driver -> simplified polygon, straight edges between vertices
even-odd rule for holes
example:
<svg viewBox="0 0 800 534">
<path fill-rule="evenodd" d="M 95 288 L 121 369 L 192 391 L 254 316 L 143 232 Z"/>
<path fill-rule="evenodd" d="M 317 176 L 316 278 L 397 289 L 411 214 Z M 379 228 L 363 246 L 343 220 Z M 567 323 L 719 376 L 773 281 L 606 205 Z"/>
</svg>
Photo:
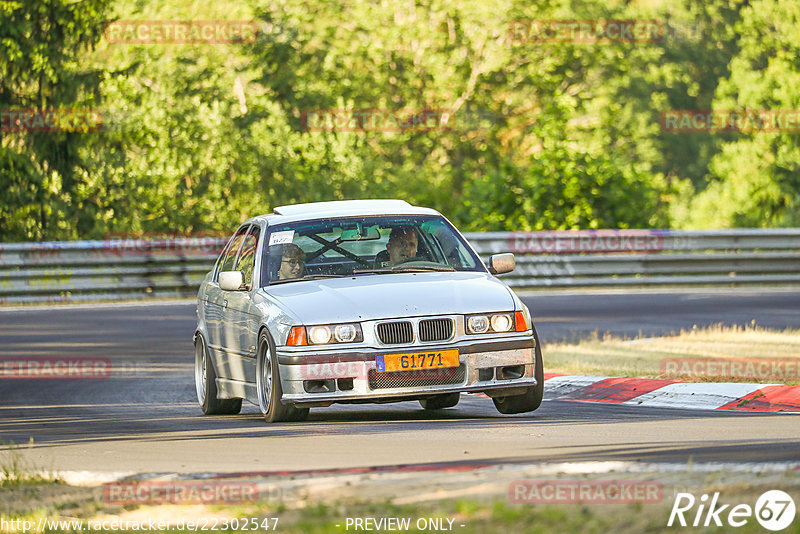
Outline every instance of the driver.
<svg viewBox="0 0 800 534">
<path fill-rule="evenodd" d="M 279 273 L 279 279 L 281 280 L 297 278 L 301 276 L 304 269 L 305 253 L 299 246 L 291 243 L 283 245 L 281 263 Z"/>
<path fill-rule="evenodd" d="M 389 257 L 388 266 L 392 266 L 412 260 L 417 255 L 418 238 L 412 227 L 398 227 L 393 229 L 390 234 L 386 249 Z"/>
</svg>

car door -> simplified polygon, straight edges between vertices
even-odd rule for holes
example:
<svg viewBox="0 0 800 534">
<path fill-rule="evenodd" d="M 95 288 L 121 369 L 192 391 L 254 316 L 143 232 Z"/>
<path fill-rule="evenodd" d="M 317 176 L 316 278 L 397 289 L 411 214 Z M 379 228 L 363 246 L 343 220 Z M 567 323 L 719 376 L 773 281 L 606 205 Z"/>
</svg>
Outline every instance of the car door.
<svg viewBox="0 0 800 534">
<path fill-rule="evenodd" d="M 255 368 L 258 332 L 261 322 L 257 310 L 252 301 L 252 295 L 259 285 L 254 277 L 256 269 L 256 259 L 261 231 L 259 225 L 251 225 L 244 238 L 233 270 L 240 271 L 244 274 L 244 281 L 249 290 L 226 292 L 227 305 L 223 313 L 223 340 L 229 364 L 230 380 L 255 382 Z"/>
<path fill-rule="evenodd" d="M 218 262 L 206 293 L 206 300 L 205 304 L 208 335 L 208 346 L 212 357 L 215 361 L 218 376 L 224 378 L 228 377 L 229 362 L 224 346 L 224 320 L 230 292 L 223 291 L 219 286 L 218 280 L 220 272 L 234 270 L 236 258 L 247 231 L 248 227 L 243 226 L 232 236 Z"/>
</svg>

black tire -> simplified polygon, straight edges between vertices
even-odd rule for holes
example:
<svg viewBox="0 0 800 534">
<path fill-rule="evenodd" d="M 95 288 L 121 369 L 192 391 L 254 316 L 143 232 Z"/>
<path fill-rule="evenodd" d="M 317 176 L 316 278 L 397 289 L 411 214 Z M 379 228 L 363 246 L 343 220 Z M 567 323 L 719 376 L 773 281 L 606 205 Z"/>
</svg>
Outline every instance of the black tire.
<svg viewBox="0 0 800 534">
<path fill-rule="evenodd" d="M 205 415 L 232 415 L 237 414 L 241 411 L 242 399 L 218 399 L 218 392 L 216 384 L 216 375 L 214 366 L 210 359 L 205 341 L 202 335 L 197 335 L 195 341 L 195 382 L 198 401 Z"/>
<path fill-rule="evenodd" d="M 534 411 L 540 407 L 543 396 L 544 386 L 542 354 L 538 335 L 534 326 L 533 331 L 534 339 L 536 343 L 535 352 L 535 359 L 534 376 L 537 381 L 537 385 L 528 388 L 526 393 L 518 396 L 500 397 L 493 398 L 494 405 L 499 412 L 503 414 L 514 414 L 530 412 Z"/>
<path fill-rule="evenodd" d="M 420 403 L 423 409 L 428 410 L 436 410 L 453 407 L 457 405 L 460 399 L 460 393 L 456 392 L 455 393 L 441 394 L 425 399 L 420 399 Z"/>
<path fill-rule="evenodd" d="M 309 412 L 309 408 L 299 408 L 281 403 L 282 393 L 282 388 L 280 380 L 280 374 L 274 344 L 270 336 L 266 331 L 262 331 L 259 337 L 259 345 L 256 376 L 259 405 L 266 421 L 271 423 L 286 421 L 301 421 L 307 419 Z"/>
</svg>

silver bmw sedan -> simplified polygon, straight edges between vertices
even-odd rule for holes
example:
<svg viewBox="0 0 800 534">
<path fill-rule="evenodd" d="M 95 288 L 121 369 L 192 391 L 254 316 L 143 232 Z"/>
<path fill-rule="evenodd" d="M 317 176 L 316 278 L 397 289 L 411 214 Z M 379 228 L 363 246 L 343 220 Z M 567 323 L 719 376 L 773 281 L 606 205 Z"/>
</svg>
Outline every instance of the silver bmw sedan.
<svg viewBox="0 0 800 534">
<path fill-rule="evenodd" d="M 327 407 L 334 403 L 377 403 L 418 400 L 424 410 L 439 410 L 457 405 L 461 392 L 482 392 L 491 397 L 498 411 L 505 414 L 529 412 L 540 407 L 543 391 L 543 365 L 537 336 L 528 308 L 496 275 L 515 269 L 513 254 L 498 254 L 489 258 L 488 269 L 463 236 L 437 211 L 394 200 L 352 200 L 276 207 L 273 213 L 249 219 L 237 229 L 199 288 L 195 342 L 195 379 L 198 401 L 205 414 L 239 414 L 243 398 L 260 407 L 267 422 L 304 420 L 312 407 Z"/>
</svg>

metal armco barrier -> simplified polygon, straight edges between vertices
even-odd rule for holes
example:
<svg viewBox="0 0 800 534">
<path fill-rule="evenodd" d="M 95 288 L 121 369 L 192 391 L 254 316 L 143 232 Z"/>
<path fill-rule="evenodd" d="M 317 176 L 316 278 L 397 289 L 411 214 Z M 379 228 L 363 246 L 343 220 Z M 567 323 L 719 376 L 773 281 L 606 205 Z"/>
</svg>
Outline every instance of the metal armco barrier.
<svg viewBox="0 0 800 534">
<path fill-rule="evenodd" d="M 214 237 L 187 238 L 179 237 L 163 239 L 133 239 L 115 238 L 102 241 L 89 241 L 0 244 L 0 303 L 44 302 L 190 296 L 195 295 L 202 279 L 212 266 L 227 239 Z"/>
<path fill-rule="evenodd" d="M 794 283 L 800 282 L 800 229 L 736 229 L 713 231 L 619 230 L 488 233 L 472 234 L 466 236 L 486 260 L 490 254 L 509 251 L 517 256 L 517 269 L 504 277 L 510 285 L 517 287 L 603 287 L 616 286 L 627 287 L 661 285 L 728 285 Z"/>
<path fill-rule="evenodd" d="M 707 285 L 788 284 L 800 282 L 800 229 L 737 229 L 716 231 L 627 230 L 469 233 L 465 235 L 485 260 L 493 253 L 514 252 L 517 259 L 517 270 L 501 277 L 514 287 L 628 287 L 658 285 Z M 192 296 L 224 245 L 225 238 L 201 237 L 139 240 L 118 239 L 92 241 L 0 244 L 0 303 L 8 303 Z"/>
</svg>

